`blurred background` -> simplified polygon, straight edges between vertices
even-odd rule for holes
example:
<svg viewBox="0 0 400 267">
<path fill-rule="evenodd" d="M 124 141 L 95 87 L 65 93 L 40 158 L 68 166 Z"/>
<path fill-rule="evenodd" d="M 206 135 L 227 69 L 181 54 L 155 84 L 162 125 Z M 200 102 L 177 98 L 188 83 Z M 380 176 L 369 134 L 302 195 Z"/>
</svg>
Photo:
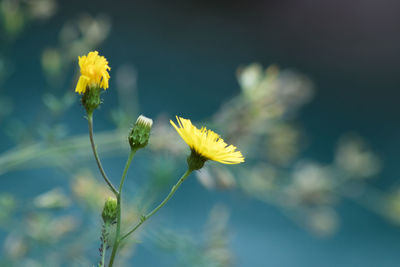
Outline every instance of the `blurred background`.
<svg viewBox="0 0 400 267">
<path fill-rule="evenodd" d="M 140 113 L 155 119 L 149 148 L 137 154 L 126 181 L 124 227 L 133 226 L 141 215 L 156 205 L 185 170 L 187 147 L 169 125 L 169 120 L 178 115 L 213 129 L 243 152 L 247 162 L 236 166 L 226 166 L 209 162 L 205 168 L 190 177 L 165 208 L 150 220 L 121 250 L 118 266 L 398 266 L 400 259 L 400 186 L 398 180 L 399 132 L 400 37 L 400 1 L 329 1 L 129 1 L 95 2 L 71 0 L 0 0 L 0 247 L 0 266 L 94 266 L 99 260 L 102 204 L 109 194 L 97 170 L 90 148 L 84 111 L 74 90 L 79 73 L 77 57 L 95 49 L 108 59 L 111 69 L 110 89 L 103 94 L 104 103 L 94 116 L 95 138 L 106 172 L 117 184 L 129 150 L 126 135 Z"/>
</svg>

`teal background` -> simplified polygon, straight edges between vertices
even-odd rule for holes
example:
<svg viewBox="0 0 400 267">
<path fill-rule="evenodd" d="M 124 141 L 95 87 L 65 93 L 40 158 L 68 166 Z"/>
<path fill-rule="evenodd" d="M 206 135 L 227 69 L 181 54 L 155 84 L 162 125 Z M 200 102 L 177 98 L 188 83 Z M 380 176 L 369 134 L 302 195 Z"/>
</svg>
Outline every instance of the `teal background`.
<svg viewBox="0 0 400 267">
<path fill-rule="evenodd" d="M 15 115 L 29 124 L 42 114 L 38 110 L 38 103 L 46 85 L 40 70 L 40 51 L 50 44 L 56 44 L 58 31 L 65 20 L 81 12 L 109 14 L 113 24 L 110 36 L 98 50 L 108 58 L 111 67 L 131 62 L 137 68 L 140 111 L 151 118 L 166 112 L 171 118 L 176 114 L 199 120 L 206 119 L 217 110 L 220 104 L 239 92 L 235 74 L 238 66 L 258 61 L 265 66 L 275 63 L 284 68 L 293 68 L 309 76 L 315 82 L 316 95 L 313 101 L 303 109 L 299 118 L 311 141 L 305 156 L 327 162 L 332 159 L 332 152 L 337 139 L 343 132 L 356 131 L 366 138 L 383 160 L 384 168 L 380 179 L 371 182 L 384 189 L 397 182 L 398 173 L 399 99 L 400 19 L 397 13 L 400 3 L 393 1 L 320 1 L 140 1 L 60 1 L 58 13 L 46 23 L 33 25 L 15 44 L 12 50 L 16 68 L 5 87 L 6 94 L 17 98 Z M 338 233 L 329 239 L 315 238 L 282 215 L 278 209 L 233 193 L 208 191 L 201 187 L 195 179 L 190 179 L 161 213 L 167 218 L 170 227 L 199 229 L 213 203 L 220 201 L 231 207 L 232 215 L 230 226 L 234 236 L 232 246 L 240 266 L 398 266 L 400 259 L 400 229 L 352 202 L 343 201 L 338 208 L 343 220 Z M 2 177 L 1 191 L 17 192 L 23 197 L 34 196 L 64 182 L 62 175 L 51 169 L 13 172 Z M 146 245 L 139 245 L 131 266 L 174 266 L 174 257 L 154 250 Z M 71 134 L 86 133 L 86 126 L 81 109 L 77 103 L 65 116 L 65 120 L 71 127 Z M 107 121 L 106 110 L 117 102 L 112 89 L 107 92 L 107 100 L 98 114 L 96 131 L 110 129 L 114 126 Z M 105 167 L 116 177 L 124 161 L 122 157 L 105 161 Z M 1 151 L 14 146 L 2 135 Z M 73 90 L 74 84 L 69 81 L 64 87 Z"/>
</svg>

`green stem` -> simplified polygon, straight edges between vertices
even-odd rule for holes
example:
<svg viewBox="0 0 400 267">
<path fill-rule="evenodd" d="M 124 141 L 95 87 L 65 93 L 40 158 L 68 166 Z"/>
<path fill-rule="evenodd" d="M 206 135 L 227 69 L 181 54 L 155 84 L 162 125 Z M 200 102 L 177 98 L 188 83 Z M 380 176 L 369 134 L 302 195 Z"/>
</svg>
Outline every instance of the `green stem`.
<svg viewBox="0 0 400 267">
<path fill-rule="evenodd" d="M 103 168 L 97 152 L 96 147 L 94 142 L 93 133 L 93 117 L 92 113 L 88 114 L 88 120 L 89 134 L 91 145 L 95 159 L 101 174 L 112 192 L 117 196 L 118 194 L 118 192 L 109 179 L 106 174 Z"/>
<path fill-rule="evenodd" d="M 128 170 L 130 166 L 134 156 L 136 153 L 137 149 L 132 149 L 130 153 L 123 172 L 119 187 L 119 192 L 121 195 L 123 185 L 126 177 L 127 175 Z"/>
<path fill-rule="evenodd" d="M 172 188 L 170 192 L 164 200 L 154 209 L 149 213 L 146 215 L 141 217 L 140 222 L 136 224 L 136 226 L 123 236 L 120 238 L 119 242 L 120 242 L 126 238 L 131 234 L 137 230 L 145 221 L 151 217 L 167 203 L 172 197 L 180 186 L 186 179 L 192 171 L 193 170 L 188 169 L 178 181 Z"/>
<path fill-rule="evenodd" d="M 121 197 L 123 185 L 130 165 L 131 165 L 132 160 L 137 150 L 131 150 L 123 172 L 122 177 L 120 183 L 119 190 L 117 194 L 117 221 L 116 232 L 114 240 L 114 243 L 109 263 L 108 267 L 112 267 L 114 262 L 115 257 L 120 243 L 120 239 L 121 219 Z"/>
</svg>

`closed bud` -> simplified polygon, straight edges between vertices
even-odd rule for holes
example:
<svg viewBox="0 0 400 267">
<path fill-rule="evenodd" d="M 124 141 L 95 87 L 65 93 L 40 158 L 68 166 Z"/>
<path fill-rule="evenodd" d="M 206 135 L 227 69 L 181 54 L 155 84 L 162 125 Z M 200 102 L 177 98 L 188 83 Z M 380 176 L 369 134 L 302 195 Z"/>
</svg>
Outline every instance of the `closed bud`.
<svg viewBox="0 0 400 267">
<path fill-rule="evenodd" d="M 135 124 L 131 130 L 128 139 L 132 150 L 136 150 L 142 148 L 144 148 L 148 143 L 150 135 L 151 128 L 153 123 L 152 119 L 146 117 L 142 115 L 140 115 L 137 120 Z"/>
<path fill-rule="evenodd" d="M 103 209 L 102 216 L 104 223 L 108 224 L 112 224 L 115 223 L 117 216 L 117 201 L 115 198 L 111 197 L 109 197 L 106 201 Z"/>
</svg>

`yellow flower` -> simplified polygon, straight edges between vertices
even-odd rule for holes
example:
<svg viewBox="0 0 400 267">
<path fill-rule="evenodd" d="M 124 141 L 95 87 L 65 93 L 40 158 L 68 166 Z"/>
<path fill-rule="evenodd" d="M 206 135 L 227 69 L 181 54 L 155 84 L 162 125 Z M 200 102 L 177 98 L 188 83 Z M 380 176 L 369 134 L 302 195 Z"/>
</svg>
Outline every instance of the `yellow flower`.
<svg viewBox="0 0 400 267">
<path fill-rule="evenodd" d="M 75 91 L 80 94 L 85 93 L 88 86 L 93 87 L 103 88 L 105 91 L 109 86 L 109 80 L 110 76 L 108 72 L 111 68 L 108 66 L 108 62 L 104 56 L 99 56 L 99 53 L 96 51 L 92 52 L 89 52 L 87 56 L 78 57 L 79 59 L 79 63 L 81 75 L 77 84 Z"/>
<path fill-rule="evenodd" d="M 182 138 L 189 146 L 194 154 L 198 157 L 203 159 L 203 165 L 206 160 L 211 160 L 219 162 L 225 164 L 236 164 L 244 162 L 244 158 L 240 151 L 236 151 L 236 147 L 232 145 L 228 145 L 220 136 L 211 130 L 207 130 L 204 126 L 200 130 L 193 125 L 192 125 L 191 121 L 177 116 L 177 120 L 179 127 L 171 120 L 169 121 Z M 203 166 L 201 164 L 200 168 Z"/>
</svg>

